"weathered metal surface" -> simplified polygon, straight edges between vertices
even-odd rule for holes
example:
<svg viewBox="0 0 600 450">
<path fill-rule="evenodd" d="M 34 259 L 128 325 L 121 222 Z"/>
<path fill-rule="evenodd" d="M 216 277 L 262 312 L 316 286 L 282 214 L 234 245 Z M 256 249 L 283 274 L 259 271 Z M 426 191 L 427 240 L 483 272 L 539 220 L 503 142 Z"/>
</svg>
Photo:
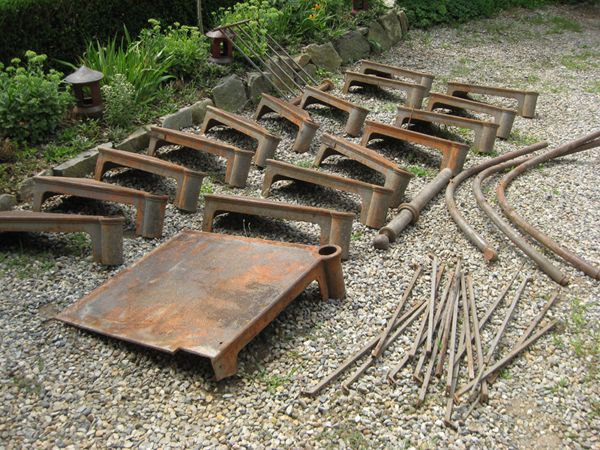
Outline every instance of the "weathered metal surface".
<svg viewBox="0 0 600 450">
<path fill-rule="evenodd" d="M 0 212 L 0 232 L 50 232 L 67 233 L 84 232 L 90 236 L 92 243 L 92 257 L 95 262 L 106 265 L 118 265 L 123 263 L 123 226 L 126 220 L 122 217 L 110 217 L 36 212 L 16 211 Z"/>
<path fill-rule="evenodd" d="M 319 125 L 312 120 L 309 113 L 297 106 L 290 103 L 267 94 L 263 92 L 261 100 L 257 108 L 254 118 L 257 122 L 264 115 L 271 112 L 275 112 L 298 127 L 298 132 L 292 148 L 295 152 L 303 153 L 308 151 L 318 129 Z"/>
<path fill-rule="evenodd" d="M 449 95 L 467 98 L 469 93 L 482 94 L 490 96 L 496 96 L 516 99 L 518 103 L 518 114 L 523 117 L 528 118 L 534 118 L 536 105 L 539 94 L 538 92 L 498 87 L 471 84 L 454 81 L 447 82 L 447 94 Z"/>
<path fill-rule="evenodd" d="M 431 88 L 434 77 L 433 75 L 422 72 L 411 70 L 367 60 L 361 60 L 358 71 L 362 73 L 375 75 L 381 77 L 385 77 L 390 78 L 394 77 L 414 80 L 418 84 L 422 85 L 426 88 L 425 95 L 426 97 L 428 95 Z"/>
<path fill-rule="evenodd" d="M 215 216 L 229 212 L 298 221 L 316 223 L 320 228 L 320 245 L 338 245 L 342 251 L 342 259 L 347 260 L 349 256 L 349 252 L 352 229 L 352 223 L 355 217 L 354 213 L 341 212 L 329 209 L 311 207 L 248 197 L 206 194 L 204 200 L 203 231 L 211 233 Z"/>
<path fill-rule="evenodd" d="M 365 128 L 360 145 L 367 146 L 370 140 L 375 139 L 394 139 L 430 147 L 440 151 L 442 154 L 442 160 L 440 164 L 440 170 L 447 168 L 451 169 L 453 173 L 457 173 L 461 171 L 468 153 L 469 147 L 463 143 L 448 140 L 409 130 L 392 125 L 388 125 L 372 121 L 366 121 Z"/>
<path fill-rule="evenodd" d="M 100 181 L 105 173 L 112 168 L 117 167 L 123 167 L 132 168 L 165 177 L 175 178 L 177 185 L 174 204 L 177 208 L 190 212 L 196 212 L 202 183 L 206 173 L 190 170 L 185 167 L 150 156 L 100 146 L 95 171 L 95 179 Z"/>
<path fill-rule="evenodd" d="M 351 87 L 356 86 L 373 86 L 390 88 L 404 91 L 407 97 L 406 102 L 407 105 L 414 108 L 421 108 L 423 100 L 428 91 L 426 87 L 422 85 L 384 77 L 356 72 L 346 71 L 344 85 L 342 91 L 344 93 L 349 93 Z"/>
<path fill-rule="evenodd" d="M 235 187 L 245 187 L 251 164 L 254 153 L 250 151 L 240 149 L 234 146 L 207 138 L 193 133 L 184 132 L 155 126 L 152 126 L 150 132 L 150 140 L 148 150 L 148 154 L 153 157 L 156 153 L 157 149 L 164 145 L 178 145 L 195 150 L 225 158 L 227 162 L 226 164 L 225 183 Z"/>
<path fill-rule="evenodd" d="M 238 352 L 264 328 L 313 281 L 318 281 L 323 299 L 344 297 L 345 291 L 340 258 L 341 250 L 334 246 L 318 247 L 191 231 L 186 231 L 179 234 L 57 316 L 59 320 L 91 331 L 170 353 L 182 351 L 210 358 L 217 381 L 236 373 Z"/>
<path fill-rule="evenodd" d="M 323 92 L 333 90 L 335 86 L 331 80 L 325 79 L 322 83 L 317 86 L 316 85 L 316 89 L 323 91 Z M 298 107 L 301 103 L 302 99 L 302 94 L 301 94 L 288 101 L 292 104 Z"/>
<path fill-rule="evenodd" d="M 484 257 L 488 261 L 493 261 L 497 259 L 497 252 L 464 218 L 458 210 L 455 199 L 455 191 L 462 182 L 468 178 L 492 166 L 538 150 L 547 146 L 547 142 L 540 142 L 516 151 L 510 152 L 463 171 L 453 178 L 449 183 L 446 189 L 445 198 L 450 215 L 466 237 L 483 253 Z"/>
<path fill-rule="evenodd" d="M 379 234 L 373 239 L 373 246 L 378 249 L 388 250 L 390 242 L 394 242 L 399 234 L 411 223 L 415 223 L 418 219 L 420 212 L 427 203 L 444 188 L 453 174 L 450 168 L 444 169 L 414 197 L 410 203 L 400 205 L 400 212 L 389 224 L 379 230 Z"/>
<path fill-rule="evenodd" d="M 49 197 L 62 194 L 98 200 L 128 204 L 135 206 L 137 210 L 135 222 L 136 234 L 149 238 L 158 238 L 162 236 L 162 232 L 166 205 L 169 197 L 162 195 L 155 195 L 142 191 L 84 178 L 79 178 L 44 176 L 34 176 L 32 209 L 39 212 L 43 203 Z"/>
<path fill-rule="evenodd" d="M 321 145 L 315 158 L 314 165 L 318 167 L 328 157 L 332 155 L 343 155 L 365 166 L 382 174 L 385 179 L 384 187 L 391 189 L 394 192 L 389 206 L 393 208 L 398 206 L 401 202 L 404 196 L 405 191 L 410 181 L 415 175 L 401 168 L 378 153 L 366 147 L 351 142 L 339 137 L 324 133 L 321 137 Z"/>
<path fill-rule="evenodd" d="M 553 150 L 533 158 L 514 168 L 500 180 L 496 192 L 499 204 L 506 216 L 518 227 L 523 231 L 564 259 L 572 265 L 594 279 L 600 279 L 600 268 L 594 266 L 576 254 L 563 247 L 547 235 L 530 224 L 517 214 L 512 207 L 508 204 L 505 193 L 505 190 L 515 178 L 529 169 L 541 163 L 560 156 L 590 149 L 590 145 L 596 146 L 600 146 L 600 131 L 588 135 L 569 143 L 563 145 Z"/>
<path fill-rule="evenodd" d="M 345 127 L 345 132 L 351 136 L 358 136 L 360 133 L 369 110 L 361 106 L 339 98 L 333 95 L 310 86 L 305 86 L 300 106 L 303 109 L 312 104 L 319 104 L 331 107 L 348 113 L 348 118 Z"/>
<path fill-rule="evenodd" d="M 295 165 L 273 160 L 268 160 L 264 178 L 262 194 L 265 197 L 269 195 L 271 185 L 275 182 L 281 180 L 296 180 L 305 182 L 359 195 L 361 202 L 360 222 L 372 228 L 383 226 L 393 193 L 391 189 L 328 173 L 301 167 Z"/>
<path fill-rule="evenodd" d="M 505 235 L 528 256 L 552 279 L 560 285 L 564 285 L 568 284 L 568 277 L 564 274 L 547 258 L 537 251 L 506 222 L 502 218 L 486 200 L 481 188 L 482 182 L 491 175 L 506 169 L 523 163 L 527 158 L 515 161 L 510 161 L 493 166 L 483 171 L 474 179 L 473 186 L 473 190 L 477 203 L 482 210 L 504 235 Z"/>
<path fill-rule="evenodd" d="M 489 153 L 493 151 L 496 135 L 499 125 L 495 123 L 430 111 L 398 106 L 395 122 L 395 126 L 400 127 L 404 124 L 412 125 L 414 123 L 441 124 L 474 130 L 473 148 L 483 153 Z"/>
<path fill-rule="evenodd" d="M 202 127 L 200 132 L 205 135 L 212 127 L 222 125 L 233 129 L 257 141 L 257 146 L 254 159 L 256 165 L 260 167 L 264 167 L 267 159 L 273 158 L 277 147 L 281 139 L 279 137 L 272 134 L 266 129 L 258 124 L 238 115 L 230 113 L 218 108 L 208 106 Z"/>
<path fill-rule="evenodd" d="M 502 139 L 508 139 L 517 113 L 516 111 L 466 99 L 438 93 L 431 93 L 428 101 L 427 110 L 432 111 L 437 108 L 446 108 L 453 109 L 457 108 L 489 115 L 494 118 L 494 122 L 499 125 L 496 136 Z"/>
</svg>

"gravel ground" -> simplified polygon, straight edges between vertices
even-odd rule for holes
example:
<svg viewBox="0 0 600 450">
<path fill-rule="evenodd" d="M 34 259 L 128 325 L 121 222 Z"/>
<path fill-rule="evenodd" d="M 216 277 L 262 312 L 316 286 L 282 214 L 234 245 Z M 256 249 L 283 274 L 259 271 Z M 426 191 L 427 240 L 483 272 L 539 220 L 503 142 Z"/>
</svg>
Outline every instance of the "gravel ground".
<svg viewBox="0 0 600 450">
<path fill-rule="evenodd" d="M 417 329 L 413 325 L 345 395 L 336 382 L 314 399 L 300 393 L 317 381 L 383 328 L 412 274 L 411 263 L 420 262 L 428 269 L 428 253 L 435 253 L 451 267 L 459 257 L 474 279 L 480 316 L 523 262 L 531 279 L 499 351 L 505 354 L 557 286 L 507 241 L 479 211 L 467 183 L 458 193 L 458 205 L 469 221 L 501 251 L 499 261 L 490 266 L 457 230 L 440 195 L 425 209 L 418 224 L 406 231 L 387 253 L 374 250 L 370 244 L 376 232 L 355 221 L 350 260 L 343 264 L 348 298 L 321 302 L 313 285 L 239 354 L 239 374 L 219 383 L 213 382 L 208 361 L 187 355 L 171 356 L 85 332 L 50 319 L 125 267 L 107 269 L 91 262 L 88 239 L 78 236 L 45 235 L 35 240 L 2 235 L 0 311 L 0 448 L 99 447 L 198 448 L 600 448 L 599 354 L 600 350 L 600 285 L 558 260 L 554 262 L 572 278 L 550 315 L 562 324 L 509 366 L 490 390 L 490 403 L 479 407 L 453 431 L 442 424 L 445 401 L 442 383 L 435 381 L 423 406 L 415 407 L 418 386 L 411 380 L 412 365 L 399 372 L 397 385 L 386 384 L 384 373 L 404 356 Z M 411 32 L 410 38 L 380 57 L 380 61 L 436 74 L 435 90 L 444 92 L 444 81 L 454 79 L 532 89 L 541 92 L 535 120 L 517 118 L 511 139 L 496 142 L 499 154 L 545 138 L 553 147 L 598 128 L 600 113 L 600 9 L 587 6 L 576 8 L 564 6 L 534 12 L 519 10 L 457 27 Z M 527 219 L 596 265 L 600 265 L 600 153 L 597 149 L 549 163 L 517 179 L 509 191 L 509 201 Z M 163 239 L 147 240 L 132 236 L 133 209 L 121 206 L 102 206 L 78 200 L 48 202 L 48 209 L 94 213 L 125 213 L 130 227 L 125 246 L 127 266 L 184 228 L 201 229 L 201 214 L 182 213 L 168 206 Z M 318 244 L 318 230 L 311 225 L 256 219 L 243 221 L 225 217 L 216 222 L 218 232 Z M 359 212 L 359 204 L 354 196 L 296 184 L 277 183 L 272 190 L 272 199 Z M 262 172 L 253 169 L 246 190 L 223 186 L 223 162 L 185 150 L 172 150 L 163 157 L 210 172 L 212 181 L 206 189 L 214 192 L 260 196 Z M 418 173 L 406 192 L 409 198 L 434 176 L 440 155 L 387 144 L 374 144 L 381 153 Z M 401 94 L 367 92 L 347 96 L 371 109 L 370 119 L 390 123 Z M 300 156 L 289 151 L 294 130 L 275 118 L 262 122 L 283 137 L 276 158 L 308 166 L 317 147 Z M 174 196 L 174 183 L 126 171 L 112 175 L 110 181 Z M 380 183 L 379 177 L 346 160 L 332 158 L 322 169 Z M 318 108 L 311 109 L 323 132 L 341 134 L 340 116 Z M 504 314 L 505 303 L 482 335 L 489 343 Z M 427 298 L 429 277 L 422 276 L 410 301 Z M 245 147 L 252 144 L 224 131 L 212 134 Z M 568 30 L 559 16 L 580 24 L 581 32 Z M 467 167 L 487 158 L 470 154 Z M 469 139 L 470 135 L 456 134 L 454 139 Z M 457 420 L 465 408 L 457 407 Z"/>
</svg>

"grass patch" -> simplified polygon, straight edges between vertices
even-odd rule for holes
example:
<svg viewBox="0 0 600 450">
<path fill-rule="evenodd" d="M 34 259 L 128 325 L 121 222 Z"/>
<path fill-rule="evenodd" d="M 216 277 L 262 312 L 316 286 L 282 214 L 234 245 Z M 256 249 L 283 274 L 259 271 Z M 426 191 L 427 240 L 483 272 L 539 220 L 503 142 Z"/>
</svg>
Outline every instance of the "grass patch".
<svg viewBox="0 0 600 450">
<path fill-rule="evenodd" d="M 585 89 L 585 92 L 595 94 L 600 94 L 600 81 L 595 81 L 591 83 L 589 87 Z"/>
<path fill-rule="evenodd" d="M 361 240 L 364 235 L 365 234 L 361 231 L 356 231 L 351 234 L 351 241 L 356 241 Z"/>
<path fill-rule="evenodd" d="M 560 61 L 565 68 L 575 71 L 586 71 L 600 68 L 600 51 L 596 51 L 585 49 L 581 52 L 563 56 Z"/>
<path fill-rule="evenodd" d="M 22 252 L 16 253 L 0 251 L 0 275 L 7 275 L 12 274 L 21 279 L 33 278 L 55 269 L 55 262 L 51 254 L 46 252 L 41 252 L 34 254 L 26 254 Z"/>
<path fill-rule="evenodd" d="M 523 19 L 524 22 L 535 25 L 547 27 L 546 32 L 548 34 L 560 34 L 566 32 L 582 32 L 583 29 L 580 23 L 570 18 L 558 15 L 548 16 L 539 14 L 527 17 Z"/>
<path fill-rule="evenodd" d="M 293 379 L 298 369 L 295 367 L 290 370 L 288 374 L 285 375 L 273 374 L 268 373 L 264 367 L 260 367 L 257 377 L 266 387 L 268 392 L 272 394 L 276 393 L 279 388 L 288 383 Z"/>
<path fill-rule="evenodd" d="M 214 184 L 212 179 L 209 175 L 208 177 L 205 177 L 203 183 L 201 187 L 201 194 L 213 194 L 215 191 Z"/>
<path fill-rule="evenodd" d="M 584 304 L 581 300 L 576 298 L 572 303 L 571 312 L 569 320 L 569 329 L 574 335 L 570 342 L 574 352 L 577 356 L 583 360 L 584 367 L 583 370 L 586 374 L 586 381 L 594 381 L 600 373 L 600 330 L 595 322 L 593 324 L 588 318 L 588 311 L 591 305 Z"/>
<path fill-rule="evenodd" d="M 316 439 L 322 443 L 326 444 L 325 448 L 330 449 L 338 449 L 340 441 L 344 441 L 346 447 L 355 450 L 361 450 L 368 449 L 372 447 L 367 439 L 361 431 L 357 429 L 353 422 L 347 421 L 336 426 L 317 435 Z M 399 447 L 403 449 L 407 447 Z"/>
<path fill-rule="evenodd" d="M 534 144 L 542 140 L 535 136 L 526 134 L 517 130 L 515 130 L 510 134 L 509 141 L 513 143 L 518 146 L 526 146 Z"/>
<path fill-rule="evenodd" d="M 408 171 L 417 177 L 432 177 L 436 175 L 436 170 L 413 165 L 413 166 L 406 167 Z"/>
</svg>

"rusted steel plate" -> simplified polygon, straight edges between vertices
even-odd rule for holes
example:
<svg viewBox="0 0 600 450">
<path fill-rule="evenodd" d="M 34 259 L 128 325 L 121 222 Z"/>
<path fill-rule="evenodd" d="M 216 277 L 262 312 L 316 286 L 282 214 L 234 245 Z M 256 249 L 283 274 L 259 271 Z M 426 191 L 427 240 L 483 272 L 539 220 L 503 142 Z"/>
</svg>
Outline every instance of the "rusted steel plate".
<svg viewBox="0 0 600 450">
<path fill-rule="evenodd" d="M 82 328 L 134 343 L 171 353 L 183 351 L 210 358 L 217 380 L 233 375 L 237 369 L 237 353 L 265 327 L 314 280 L 318 281 L 323 299 L 330 297 L 341 298 L 345 295 L 339 246 L 318 247 L 191 231 L 186 231 L 179 234 L 57 316 L 57 319 Z"/>
</svg>

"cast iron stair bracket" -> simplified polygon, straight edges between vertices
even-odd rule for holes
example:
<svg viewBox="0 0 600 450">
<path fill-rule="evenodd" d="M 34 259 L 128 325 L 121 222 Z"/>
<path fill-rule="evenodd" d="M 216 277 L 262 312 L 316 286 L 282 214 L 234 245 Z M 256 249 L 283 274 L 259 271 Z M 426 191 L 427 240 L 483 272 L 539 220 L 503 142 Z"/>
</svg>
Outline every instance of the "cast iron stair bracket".
<svg viewBox="0 0 600 450">
<path fill-rule="evenodd" d="M 157 149 L 163 145 L 178 145 L 205 153 L 215 155 L 226 159 L 226 164 L 225 183 L 234 187 L 245 187 L 254 154 L 253 152 L 240 149 L 234 146 L 192 133 L 152 126 L 150 132 L 150 140 L 148 150 L 148 156 L 155 156 Z"/>
<path fill-rule="evenodd" d="M 263 92 L 261 100 L 257 108 L 254 118 L 257 122 L 263 116 L 271 112 L 275 112 L 298 127 L 298 132 L 292 148 L 296 153 L 303 153 L 308 151 L 318 129 L 319 125 L 312 120 L 310 114 L 306 111 L 295 105 L 267 94 Z"/>
<path fill-rule="evenodd" d="M 342 155 L 382 174 L 385 179 L 384 187 L 393 190 L 390 207 L 394 208 L 400 205 L 403 199 L 406 188 L 414 175 L 398 166 L 371 149 L 348 141 L 339 137 L 327 134 L 323 134 L 321 138 L 321 146 L 315 158 L 314 165 L 318 167 L 328 157 L 332 155 Z"/>
<path fill-rule="evenodd" d="M 391 125 L 382 124 L 377 122 L 367 121 L 365 125 L 365 130 L 362 138 L 361 145 L 366 146 L 372 138 L 389 138 L 421 145 L 439 150 L 443 154 L 440 169 L 450 168 L 455 175 L 461 171 L 470 147 L 465 144 L 436 137 L 408 130 Z"/>
<path fill-rule="evenodd" d="M 84 232 L 90 236 L 92 243 L 92 255 L 94 262 L 105 265 L 119 265 L 123 263 L 123 227 L 126 220 L 122 217 L 111 217 L 52 213 L 42 212 L 10 211 L 8 212 L 0 212 L 0 232 L 48 232 L 69 233 Z"/>
<path fill-rule="evenodd" d="M 160 246 L 56 316 L 56 319 L 77 327 L 171 354 L 175 354 L 181 351 L 210 359 L 217 381 L 236 374 L 238 353 L 271 322 L 314 281 L 318 281 L 321 299 L 344 299 L 345 285 L 341 262 L 341 249 L 336 246 L 312 246 L 185 230 Z"/>
<path fill-rule="evenodd" d="M 387 211 L 389 207 L 393 193 L 391 189 L 344 177 L 273 160 L 268 160 L 264 178 L 262 196 L 268 197 L 271 185 L 276 181 L 283 180 L 301 181 L 345 192 L 357 194 L 361 200 L 360 222 L 371 228 L 380 228 L 385 223 Z"/>
<path fill-rule="evenodd" d="M 142 191 L 84 178 L 55 177 L 51 176 L 34 176 L 32 209 L 39 212 L 43 203 L 47 198 L 56 195 L 67 195 L 104 201 L 134 205 L 137 209 L 135 222 L 136 234 L 149 238 L 161 238 L 165 212 L 168 197 L 163 195 L 155 195 Z"/>
<path fill-rule="evenodd" d="M 287 203 L 239 196 L 229 196 L 204 194 L 204 212 L 202 230 L 206 232 L 212 232 L 214 218 L 218 215 L 228 213 L 235 213 L 313 223 L 320 226 L 320 245 L 338 245 L 342 250 L 342 259 L 346 261 L 349 257 L 349 252 L 352 229 L 352 225 L 355 215 L 351 213 Z"/>
<path fill-rule="evenodd" d="M 368 109 L 342 99 L 313 87 L 307 86 L 304 90 L 301 102 L 300 107 L 304 109 L 308 106 L 314 104 L 319 104 L 331 107 L 345 112 L 349 114 L 345 127 L 345 132 L 351 136 L 359 136 L 364 122 L 369 111 Z"/>
<path fill-rule="evenodd" d="M 139 170 L 161 176 L 174 178 L 177 183 L 177 188 L 174 201 L 174 205 L 179 209 L 190 212 L 196 212 L 202 184 L 204 177 L 208 174 L 201 172 L 191 170 L 179 165 L 165 161 L 155 157 L 100 146 L 98 148 L 99 154 L 97 160 L 95 172 L 95 179 L 101 181 L 103 175 L 112 168 L 119 167 L 125 167 Z"/>
<path fill-rule="evenodd" d="M 266 71 L 271 75 L 265 78 L 280 96 L 287 98 L 291 93 L 292 97 L 303 90 L 303 86 L 311 84 L 317 85 L 318 81 L 296 62 L 282 46 L 269 35 L 265 35 L 265 43 L 268 51 L 264 52 L 259 48 L 261 44 L 257 43 L 250 31 L 246 29 L 250 21 L 245 20 L 214 29 L 223 33 L 236 51 L 240 53 L 251 66 L 261 73 Z M 237 40 L 243 45 L 238 45 Z"/>
<path fill-rule="evenodd" d="M 436 93 L 431 93 L 428 101 L 427 110 L 432 111 L 437 108 L 457 108 L 490 115 L 494 118 L 494 122 L 498 124 L 497 137 L 503 139 L 508 139 L 517 113 L 515 110 L 508 109 L 470 100 L 448 95 Z"/>
<path fill-rule="evenodd" d="M 447 94 L 449 95 L 467 98 L 469 93 L 479 94 L 516 99 L 518 103 L 518 114 L 523 117 L 528 118 L 534 118 L 536 106 L 539 92 L 498 87 L 479 85 L 451 81 L 447 83 Z"/>
<path fill-rule="evenodd" d="M 482 153 L 489 153 L 493 151 L 496 136 L 499 125 L 493 122 L 479 120 L 429 111 L 398 106 L 395 122 L 395 126 L 400 127 L 405 123 L 409 125 L 415 122 L 419 123 L 440 124 L 470 129 L 474 131 L 473 148 Z"/>
<path fill-rule="evenodd" d="M 423 100 L 428 91 L 425 86 L 418 84 L 367 74 L 355 72 L 345 71 L 345 81 L 342 92 L 347 94 L 352 86 L 372 86 L 385 87 L 405 91 L 407 96 L 406 103 L 409 106 L 415 108 L 421 108 Z"/>
<path fill-rule="evenodd" d="M 230 113 L 218 108 L 208 106 L 202 127 L 200 132 L 205 135 L 212 127 L 222 125 L 231 128 L 257 141 L 257 146 L 254 157 L 255 164 L 259 167 L 264 167 L 267 159 L 274 158 L 276 148 L 281 140 L 279 137 L 272 134 L 266 129 L 258 124 L 236 114 Z"/>
<path fill-rule="evenodd" d="M 428 96 L 434 79 L 434 75 L 429 74 L 422 72 L 411 70 L 367 60 L 361 60 L 358 70 L 361 73 L 374 75 L 379 77 L 390 78 L 396 77 L 401 78 L 410 79 L 426 88 L 424 96 Z"/>
</svg>

